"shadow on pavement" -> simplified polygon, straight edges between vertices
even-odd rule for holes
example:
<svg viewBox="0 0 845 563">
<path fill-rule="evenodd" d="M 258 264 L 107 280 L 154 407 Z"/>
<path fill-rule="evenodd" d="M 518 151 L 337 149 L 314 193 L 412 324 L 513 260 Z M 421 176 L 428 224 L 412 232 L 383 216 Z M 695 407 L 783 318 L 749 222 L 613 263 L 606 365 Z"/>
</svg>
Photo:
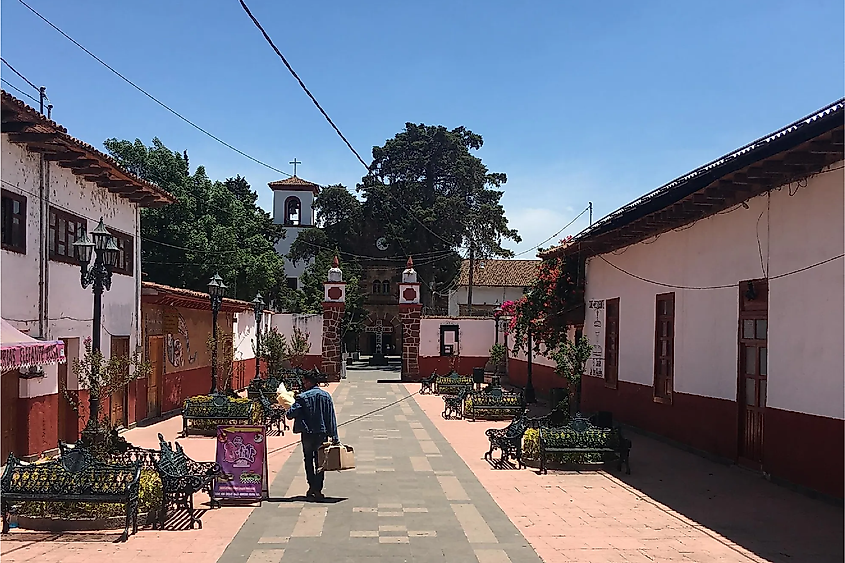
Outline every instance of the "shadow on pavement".
<svg viewBox="0 0 845 563">
<path fill-rule="evenodd" d="M 769 561 L 787 561 L 842 562 L 845 555 L 842 508 L 797 493 L 769 482 L 759 474 L 734 466 L 721 465 L 639 434 L 629 435 L 633 442 L 631 455 L 636 465 L 631 476 L 614 471 L 607 474 L 646 496 Z"/>
<path fill-rule="evenodd" d="M 349 500 L 345 497 L 326 497 L 320 500 L 316 500 L 307 498 L 303 495 L 292 497 L 271 497 L 265 500 L 265 502 L 286 503 L 293 503 L 304 502 L 312 504 L 335 504 Z"/>
</svg>

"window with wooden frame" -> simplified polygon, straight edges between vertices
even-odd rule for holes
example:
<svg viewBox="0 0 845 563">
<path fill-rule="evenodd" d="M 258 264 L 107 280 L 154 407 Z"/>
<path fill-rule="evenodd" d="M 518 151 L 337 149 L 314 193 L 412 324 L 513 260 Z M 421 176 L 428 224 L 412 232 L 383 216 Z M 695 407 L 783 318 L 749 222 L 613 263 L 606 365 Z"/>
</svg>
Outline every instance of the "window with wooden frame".
<svg viewBox="0 0 845 563">
<path fill-rule="evenodd" d="M 57 208 L 49 207 L 49 235 L 48 240 L 50 261 L 51 260 L 77 265 L 78 261 L 73 243 L 87 231 L 87 220 Z"/>
<path fill-rule="evenodd" d="M 619 327 L 619 298 L 614 298 L 606 300 L 605 311 L 606 316 L 605 323 L 605 360 L 604 371 L 605 385 L 610 388 L 616 389 L 618 385 L 618 349 Z"/>
<path fill-rule="evenodd" d="M 134 240 L 132 236 L 113 229 L 109 228 L 110 235 L 114 236 L 119 250 L 119 256 L 117 264 L 112 271 L 115 273 L 130 276 L 134 274 Z"/>
<path fill-rule="evenodd" d="M 667 403 L 671 404 L 674 382 L 674 339 L 675 293 L 670 293 L 656 295 L 656 316 L 655 339 L 654 368 L 654 398 L 655 402 Z"/>
<path fill-rule="evenodd" d="M 2 249 L 19 253 L 26 254 L 26 197 L 22 195 L 5 190 L 2 190 Z"/>
</svg>

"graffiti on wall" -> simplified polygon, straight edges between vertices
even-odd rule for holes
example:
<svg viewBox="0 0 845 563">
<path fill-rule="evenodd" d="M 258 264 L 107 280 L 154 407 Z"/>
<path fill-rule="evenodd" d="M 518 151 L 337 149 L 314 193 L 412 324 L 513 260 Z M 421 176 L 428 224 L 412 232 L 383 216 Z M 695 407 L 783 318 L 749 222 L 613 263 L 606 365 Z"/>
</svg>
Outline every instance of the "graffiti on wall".
<svg viewBox="0 0 845 563">
<path fill-rule="evenodd" d="M 185 360 L 190 365 L 196 363 L 198 352 L 191 353 L 191 348 L 187 325 L 183 316 L 176 308 L 169 308 L 164 311 L 163 320 L 163 331 L 165 338 L 166 355 L 170 364 L 175 367 L 181 367 L 185 365 Z"/>
</svg>

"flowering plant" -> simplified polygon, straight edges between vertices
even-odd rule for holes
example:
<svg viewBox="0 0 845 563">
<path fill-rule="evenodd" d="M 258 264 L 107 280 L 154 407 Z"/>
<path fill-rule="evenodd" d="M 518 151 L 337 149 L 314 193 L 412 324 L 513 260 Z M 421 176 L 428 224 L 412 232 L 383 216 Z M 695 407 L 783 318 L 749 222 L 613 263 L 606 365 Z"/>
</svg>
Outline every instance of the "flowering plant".
<svg viewBox="0 0 845 563">
<path fill-rule="evenodd" d="M 502 312 L 511 318 L 506 331 L 514 336 L 513 354 L 526 347 L 529 329 L 532 336 L 532 345 L 536 353 L 541 353 L 541 344 L 548 350 L 556 350 L 565 339 L 566 325 L 565 314 L 583 302 L 581 279 L 584 277 L 579 275 L 579 268 L 582 262 L 575 257 L 547 258 L 540 263 L 537 279 L 526 295 L 516 301 L 506 301 L 502 306 Z"/>
</svg>

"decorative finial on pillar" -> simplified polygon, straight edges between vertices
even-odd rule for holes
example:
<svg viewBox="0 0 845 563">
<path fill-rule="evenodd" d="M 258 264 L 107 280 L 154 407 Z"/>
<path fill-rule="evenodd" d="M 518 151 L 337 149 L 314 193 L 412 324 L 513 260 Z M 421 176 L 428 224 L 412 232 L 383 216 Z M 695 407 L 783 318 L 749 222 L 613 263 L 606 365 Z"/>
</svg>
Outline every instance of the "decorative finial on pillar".
<svg viewBox="0 0 845 563">
<path fill-rule="evenodd" d="M 417 274 L 413 266 L 413 259 L 409 256 L 406 269 L 402 272 L 402 283 L 418 283 Z"/>
<path fill-rule="evenodd" d="M 341 268 L 340 270 L 339 265 L 339 261 L 337 255 L 335 255 L 332 262 L 332 266 L 328 272 L 328 282 L 341 282 L 343 281 Z"/>
<path fill-rule="evenodd" d="M 413 269 L 413 263 L 412 256 L 409 256 L 406 265 L 407 269 Z"/>
</svg>

